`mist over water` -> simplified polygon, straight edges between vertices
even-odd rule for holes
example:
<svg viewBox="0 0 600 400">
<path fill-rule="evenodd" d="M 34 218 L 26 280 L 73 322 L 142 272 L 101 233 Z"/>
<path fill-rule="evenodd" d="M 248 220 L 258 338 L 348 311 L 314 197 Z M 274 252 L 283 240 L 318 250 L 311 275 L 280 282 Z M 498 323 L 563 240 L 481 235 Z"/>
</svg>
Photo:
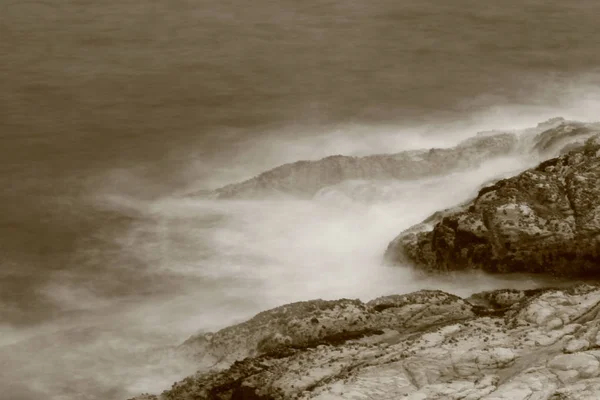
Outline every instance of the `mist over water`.
<svg viewBox="0 0 600 400">
<path fill-rule="evenodd" d="M 151 199 L 119 194 L 113 185 L 98 187 L 87 198 L 91 208 L 127 217 L 123 229 L 108 229 L 101 238 L 106 243 L 104 252 L 82 245 L 75 256 L 93 266 L 103 263 L 101 271 L 94 271 L 94 280 L 88 280 L 85 271 L 70 270 L 57 274 L 37 292 L 63 312 L 61 317 L 33 329 L 7 331 L 0 353 L 6 367 L 0 381 L 14 398 L 30 399 L 49 393 L 65 399 L 123 398 L 148 391 L 159 392 L 184 376 L 195 371 L 196 366 L 168 350 L 191 335 L 203 331 L 213 331 L 244 320 L 263 310 L 286 303 L 312 299 L 360 298 L 365 301 L 384 295 L 410 292 L 424 288 L 444 290 L 465 296 L 479 291 L 510 286 L 528 288 L 544 284 L 544 279 L 530 276 L 502 276 L 470 275 L 467 281 L 460 277 L 423 277 L 408 268 L 383 266 L 382 256 L 388 242 L 400 232 L 432 214 L 472 198 L 483 184 L 521 171 L 536 162 L 530 156 L 515 156 L 490 160 L 478 168 L 444 176 L 405 182 L 385 181 L 351 181 L 323 189 L 310 200 L 278 199 L 218 201 L 170 194 Z M 108 175 L 134 185 L 139 183 L 132 172 L 113 172 Z M 462 136 L 457 134 L 453 139 L 444 138 L 437 143 L 451 144 Z M 407 148 L 423 146 L 416 137 Z M 351 144 L 358 153 L 360 149 L 355 141 Z M 314 152 L 322 151 L 318 140 Z"/>
<path fill-rule="evenodd" d="M 265 309 L 291 302 L 312 299 L 360 298 L 365 301 L 387 294 L 406 293 L 424 288 L 439 289 L 466 296 L 474 292 L 503 287 L 533 287 L 544 284 L 544 280 L 532 276 L 502 277 L 475 275 L 466 280 L 456 277 L 423 277 L 406 268 L 382 266 L 382 256 L 388 242 L 403 230 L 434 213 L 472 198 L 483 184 L 519 172 L 537 161 L 526 154 L 490 160 L 477 169 L 414 181 L 351 181 L 320 190 L 311 200 L 277 199 L 221 201 L 183 196 L 190 187 L 212 187 L 216 178 L 203 182 L 193 179 L 177 193 L 168 192 L 153 198 L 131 195 L 131 189 L 148 183 L 134 170 L 121 169 L 105 172 L 102 179 L 92 178 L 95 185 L 83 199 L 89 210 L 119 218 L 95 231 L 95 246 L 83 240 L 72 256 L 80 262 L 77 268 L 57 272 L 34 292 L 62 314 L 30 329 L 4 325 L 0 353 L 3 364 L 0 385 L 15 399 L 32 399 L 49 394 L 61 399 L 121 399 L 147 391 L 159 392 L 197 368 L 168 350 L 199 331 L 213 331 L 244 320 Z M 401 140 L 396 141 L 392 126 L 377 133 L 373 142 L 357 135 L 346 140 L 340 131 L 309 141 L 303 138 L 274 144 L 276 154 L 262 142 L 247 152 L 265 155 L 257 165 L 239 163 L 249 171 L 263 169 L 266 163 L 321 157 L 341 148 L 347 154 L 368 154 L 383 150 L 386 142 L 402 151 Z M 405 133 L 406 149 L 452 145 L 471 134 L 458 130 L 439 137 L 417 131 Z M 222 169 L 224 176 L 247 173 L 234 167 L 233 172 Z"/>
<path fill-rule="evenodd" d="M 196 369 L 169 350 L 191 335 L 240 322 L 265 309 L 297 300 L 350 298 L 367 299 L 431 287 L 463 295 L 498 287 L 531 287 L 546 283 L 532 276 L 423 277 L 406 268 L 382 266 L 384 248 L 398 233 L 438 211 L 472 198 L 482 184 L 525 169 L 537 162 L 527 154 L 492 160 L 473 170 L 411 182 L 347 182 L 323 189 L 312 200 L 280 199 L 217 201 L 185 196 L 248 178 L 280 164 L 338 154 L 357 156 L 433 147 L 450 147 L 480 131 L 524 129 L 555 116 L 587 121 L 600 119 L 599 2 L 582 0 L 571 2 L 505 1 L 497 5 L 472 1 L 327 1 L 289 2 L 187 1 L 48 1 L 12 2 L 0 5 L 0 266 L 0 394 L 12 400 L 124 399 L 144 391 L 158 392 Z"/>
</svg>

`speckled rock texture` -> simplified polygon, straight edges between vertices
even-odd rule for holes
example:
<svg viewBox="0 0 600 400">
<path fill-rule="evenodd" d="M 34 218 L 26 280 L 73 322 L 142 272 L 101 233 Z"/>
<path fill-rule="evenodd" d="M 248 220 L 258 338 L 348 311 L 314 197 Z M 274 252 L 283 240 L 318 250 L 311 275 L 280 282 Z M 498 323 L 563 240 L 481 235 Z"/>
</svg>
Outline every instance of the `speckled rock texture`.
<svg viewBox="0 0 600 400">
<path fill-rule="evenodd" d="M 247 357 L 254 357 L 283 348 L 299 348 L 327 343 L 334 343 L 377 333 L 382 333 L 382 329 L 392 326 L 403 326 L 406 331 L 413 328 L 412 316 L 415 311 L 423 312 L 415 328 L 420 328 L 424 323 L 435 324 L 442 322 L 449 318 L 458 319 L 472 317 L 463 300 L 458 297 L 438 291 L 423 291 L 407 295 L 382 297 L 365 304 L 358 300 L 343 299 L 332 301 L 316 300 L 289 304 L 260 313 L 248 321 L 222 330 L 216 333 L 201 334 L 190 338 L 179 347 L 180 351 L 193 358 L 202 366 L 210 368 L 220 368 Z"/>
<path fill-rule="evenodd" d="M 355 301 L 297 303 L 263 313 L 246 323 L 231 328 L 254 338 L 247 346 L 223 331 L 216 333 L 231 349 L 246 348 L 256 352 L 252 356 L 234 361 L 229 366 L 209 371 L 204 370 L 177 383 L 160 395 L 144 395 L 136 400 L 260 399 L 264 400 L 287 399 L 370 399 L 374 400 L 409 399 L 529 400 L 600 399 L 600 287 L 585 284 L 563 289 L 503 290 L 481 293 L 465 300 L 439 291 L 422 291 L 407 295 L 383 297 L 365 304 Z M 323 306 L 330 311 L 328 325 L 358 333 L 362 328 L 352 328 L 359 317 L 370 316 L 360 335 L 337 336 L 331 341 L 325 333 L 316 342 L 312 320 Z M 300 327 L 296 342 L 280 341 L 276 346 L 258 350 L 254 339 L 275 334 L 290 335 L 283 321 L 295 320 Z M 282 313 L 291 315 L 279 320 Z"/>
<path fill-rule="evenodd" d="M 214 197 L 225 199 L 238 198 L 252 198 L 277 195 L 304 197 L 313 197 L 319 190 L 353 180 L 375 181 L 388 180 L 408 180 L 445 175 L 474 168 L 493 158 L 521 154 L 525 154 L 536 159 L 556 156 L 574 146 L 581 145 L 585 139 L 600 131 L 600 124 L 567 121 L 562 118 L 553 118 L 525 131 L 505 132 L 483 132 L 458 144 L 453 148 L 424 149 L 391 154 L 383 154 L 360 157 L 337 155 L 314 161 L 299 161 L 274 168 L 244 182 L 234 183 L 218 189 L 213 193 Z"/>
<path fill-rule="evenodd" d="M 588 139 L 585 144 L 559 157 L 544 161 L 538 166 L 509 179 L 504 179 L 482 189 L 474 200 L 457 208 L 438 213 L 423 223 L 406 230 L 390 243 L 385 254 L 386 261 L 393 263 L 408 263 L 429 271 L 445 271 L 471 269 L 479 269 L 491 272 L 518 272 L 545 273 L 576 277 L 595 276 L 600 272 L 600 135 Z"/>
</svg>

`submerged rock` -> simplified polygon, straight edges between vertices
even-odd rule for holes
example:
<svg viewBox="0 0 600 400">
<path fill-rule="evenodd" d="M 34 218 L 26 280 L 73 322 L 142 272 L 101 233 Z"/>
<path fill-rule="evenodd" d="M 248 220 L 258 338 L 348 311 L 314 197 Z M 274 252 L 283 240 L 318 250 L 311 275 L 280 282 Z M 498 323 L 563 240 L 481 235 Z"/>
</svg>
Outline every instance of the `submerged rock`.
<svg viewBox="0 0 600 400">
<path fill-rule="evenodd" d="M 419 268 L 431 271 L 443 271 L 473 269 L 480 269 L 491 272 L 519 272 L 548 273 L 571 276 L 594 276 L 600 272 L 600 135 L 587 140 L 585 145 L 562 156 L 545 161 L 538 166 L 509 179 L 504 179 L 482 189 L 474 200 L 461 206 L 433 216 L 429 220 L 402 233 L 389 244 L 384 258 L 392 263 L 410 263 Z"/>
<path fill-rule="evenodd" d="M 553 123 L 558 125 L 552 126 L 538 134 L 534 136 L 532 143 L 532 150 L 543 156 L 554 157 L 552 156 L 561 155 L 567 152 L 583 145 L 586 140 L 600 132 L 600 124 L 596 123 L 586 123 L 571 121 L 566 121 L 563 119 L 553 119 L 547 122 Z M 542 124 L 538 127 L 548 127 Z"/>
<path fill-rule="evenodd" d="M 349 180 L 407 180 L 445 174 L 449 172 L 469 169 L 477 166 L 490 158 L 508 155 L 517 148 L 518 142 L 517 136 L 512 133 L 499 133 L 491 135 L 481 135 L 467 140 L 452 148 L 408 151 L 394 154 L 384 154 L 361 157 L 354 157 L 338 155 L 332 156 L 316 161 L 300 161 L 280 166 L 241 183 L 232 184 L 216 190 L 217 198 L 248 198 L 267 195 L 282 194 L 311 197 L 321 189 Z"/>
<path fill-rule="evenodd" d="M 387 296 L 365 304 L 357 301 L 328 302 L 326 309 L 333 310 L 340 306 L 329 322 L 331 326 L 351 328 L 358 315 L 372 318 L 367 324 L 376 329 L 355 337 L 346 337 L 339 340 L 313 342 L 311 330 L 303 330 L 308 336 L 295 344 L 289 342 L 235 362 L 218 370 L 202 371 L 179 382 L 159 396 L 146 395 L 136 400 L 247 399 L 374 399 L 501 399 L 512 400 L 527 399 L 600 398 L 600 332 L 600 287 L 588 285 L 580 285 L 565 289 L 544 289 L 524 291 L 491 291 L 466 300 L 438 291 L 423 291 L 401 296 Z M 255 321 L 233 327 L 255 337 L 271 331 L 273 335 L 283 328 L 281 314 L 291 313 L 298 320 L 310 325 L 317 312 L 310 307 L 325 304 L 317 301 L 289 305 L 286 312 L 279 308 L 260 314 Z M 495 303 L 490 305 L 477 304 L 476 297 Z"/>
<path fill-rule="evenodd" d="M 575 146 L 581 145 L 585 139 L 600 131 L 600 124 L 567 121 L 562 118 L 554 118 L 522 132 L 483 132 L 450 148 L 438 148 L 408 151 L 392 154 L 383 154 L 360 157 L 337 155 L 328 157 L 315 161 L 303 161 L 282 165 L 243 182 L 231 184 L 218 189 L 213 193 L 215 197 L 224 199 L 235 198 L 248 198 L 278 195 L 288 195 L 304 197 L 312 197 L 322 189 L 353 180 L 375 181 L 396 180 L 412 180 L 427 177 L 441 176 L 478 167 L 484 162 L 494 158 L 519 154 L 542 159 L 555 156 Z"/>
</svg>

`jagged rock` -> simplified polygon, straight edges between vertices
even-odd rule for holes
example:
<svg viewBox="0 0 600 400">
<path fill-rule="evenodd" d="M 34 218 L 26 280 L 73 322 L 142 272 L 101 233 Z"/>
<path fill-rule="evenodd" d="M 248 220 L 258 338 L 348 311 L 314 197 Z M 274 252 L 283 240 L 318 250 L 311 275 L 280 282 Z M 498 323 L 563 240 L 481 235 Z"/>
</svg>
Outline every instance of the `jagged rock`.
<svg viewBox="0 0 600 400">
<path fill-rule="evenodd" d="M 393 263 L 411 263 L 426 270 L 439 271 L 470 269 L 480 269 L 492 272 L 539 272 L 575 276 L 594 276 L 600 272 L 600 136 L 596 135 L 586 141 L 585 145 L 562 156 L 545 161 L 538 166 L 512 178 L 501 180 L 493 185 L 482 189 L 473 201 L 455 209 L 434 216 L 427 221 L 404 232 L 391 242 L 386 250 L 385 259 Z"/>
<path fill-rule="evenodd" d="M 402 398 L 411 399 L 502 399 L 506 400 L 584 398 L 599 398 L 600 394 L 600 327 L 600 288 L 592 285 L 580 285 L 571 288 L 522 291 L 496 291 L 474 296 L 496 302 L 505 309 L 501 314 L 489 313 L 484 307 L 442 292 L 424 291 L 402 296 L 390 296 L 374 300 L 366 304 L 354 303 L 348 310 L 354 316 L 358 305 L 361 312 L 375 316 L 388 313 L 394 316 L 380 321 L 381 332 L 372 331 L 359 338 L 348 338 L 330 343 L 295 345 L 287 344 L 259 355 L 236 361 L 227 368 L 218 371 L 200 372 L 179 382 L 158 397 L 139 397 L 138 400 L 245 399 L 273 400 L 278 399 L 365 399 L 382 400 Z M 245 328 L 263 330 L 268 319 L 282 313 L 272 310 L 261 316 L 265 321 Z M 309 318 L 313 312 L 305 312 L 308 303 L 301 303 L 300 318 Z M 339 326 L 346 326 L 342 309 L 336 316 Z M 449 310 L 456 312 L 453 316 L 444 316 Z M 281 327 L 280 322 L 274 322 L 274 327 Z"/>
</svg>

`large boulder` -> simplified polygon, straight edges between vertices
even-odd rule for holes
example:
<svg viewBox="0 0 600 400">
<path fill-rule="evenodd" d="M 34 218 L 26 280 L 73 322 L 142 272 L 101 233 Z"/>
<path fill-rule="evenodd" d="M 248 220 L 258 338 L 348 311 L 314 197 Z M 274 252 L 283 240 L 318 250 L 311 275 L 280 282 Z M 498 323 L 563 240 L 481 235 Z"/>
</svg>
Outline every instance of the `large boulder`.
<svg viewBox="0 0 600 400">
<path fill-rule="evenodd" d="M 600 135 L 588 139 L 585 144 L 559 157 L 548 160 L 514 177 L 502 180 L 481 190 L 474 200 L 457 208 L 438 213 L 428 220 L 402 233 L 388 245 L 385 255 L 386 261 L 393 263 L 410 264 L 429 271 L 446 271 L 470 269 L 479 269 L 491 272 L 519 272 L 548 273 L 571 276 L 598 276 L 600 272 Z"/>
<path fill-rule="evenodd" d="M 362 336 L 315 343 L 308 339 L 302 344 L 285 343 L 264 353 L 237 361 L 226 368 L 216 371 L 202 371 L 179 382 L 160 395 L 144 395 L 137 400 L 254 400 L 317 399 L 326 400 L 361 399 L 388 400 L 400 398 L 413 399 L 431 399 L 544 400 L 600 398 L 600 288 L 588 284 L 563 289 L 511 290 L 487 292 L 465 300 L 443 292 L 425 291 L 403 296 L 390 296 L 364 304 L 355 302 L 350 314 L 358 312 L 379 321 L 380 331 L 373 331 Z M 342 311 L 330 322 L 351 327 Z M 308 317 L 312 314 L 303 303 L 301 315 Z M 282 309 L 272 314 L 276 320 Z M 273 321 L 274 327 L 281 327 L 279 322 Z M 262 323 L 254 326 L 260 331 Z M 254 328 L 246 332 L 252 336 Z"/>
</svg>

